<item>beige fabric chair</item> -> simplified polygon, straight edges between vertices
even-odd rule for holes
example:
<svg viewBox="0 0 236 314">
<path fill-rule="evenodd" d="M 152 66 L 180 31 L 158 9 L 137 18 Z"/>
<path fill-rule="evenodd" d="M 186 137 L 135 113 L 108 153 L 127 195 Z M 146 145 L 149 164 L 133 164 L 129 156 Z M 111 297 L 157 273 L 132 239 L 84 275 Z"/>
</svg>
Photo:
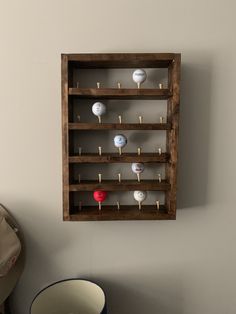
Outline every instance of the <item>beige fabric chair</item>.
<svg viewBox="0 0 236 314">
<path fill-rule="evenodd" d="M 2 277 L 0 277 L 0 306 L 5 301 L 10 294 L 14 288 L 23 270 L 24 262 L 24 255 L 22 251 L 16 263 L 6 276 Z M 19 237 L 22 243 L 22 235 L 21 231 L 19 227 L 10 213 L 0 204 L 0 210 L 3 211 L 11 225 L 16 227 L 18 229 Z"/>
</svg>

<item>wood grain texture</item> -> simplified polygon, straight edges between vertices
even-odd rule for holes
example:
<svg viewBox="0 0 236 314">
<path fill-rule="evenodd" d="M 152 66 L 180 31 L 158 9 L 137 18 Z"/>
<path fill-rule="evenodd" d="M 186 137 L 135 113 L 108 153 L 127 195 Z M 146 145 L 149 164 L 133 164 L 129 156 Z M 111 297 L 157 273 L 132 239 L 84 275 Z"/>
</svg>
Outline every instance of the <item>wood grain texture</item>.
<svg viewBox="0 0 236 314">
<path fill-rule="evenodd" d="M 141 180 L 141 183 L 136 180 L 122 180 L 119 184 L 118 180 L 102 180 L 101 184 L 97 180 L 95 181 L 89 180 L 91 181 L 84 180 L 79 183 L 70 185 L 69 188 L 70 191 L 92 191 L 96 190 L 111 191 L 133 191 L 137 190 L 154 191 L 165 191 L 169 190 L 170 186 L 170 185 L 166 180 L 162 180 L 162 182 L 158 182 L 158 180 Z"/>
<path fill-rule="evenodd" d="M 163 153 L 160 155 L 156 153 L 142 153 L 141 155 L 137 155 L 137 153 L 122 153 L 121 157 L 118 153 L 104 153 L 100 156 L 96 153 L 91 153 L 89 154 L 83 154 L 80 156 L 70 156 L 69 158 L 69 162 L 72 163 L 128 163 L 137 162 L 154 163 L 152 162 L 161 163 L 165 163 L 169 161 L 169 154 L 167 153 Z"/>
<path fill-rule="evenodd" d="M 110 53 L 106 54 L 68 54 L 66 55 L 69 61 L 74 64 L 75 67 L 84 68 L 134 68 L 138 67 L 151 68 L 167 68 L 174 58 L 176 54 L 172 53 Z"/>
<path fill-rule="evenodd" d="M 169 87 L 174 95 L 168 100 L 167 107 L 167 122 L 171 121 L 172 125 L 172 129 L 167 131 L 167 141 L 166 150 L 170 155 L 170 162 L 166 166 L 166 179 L 170 182 L 171 186 L 170 190 L 166 192 L 166 206 L 170 214 L 176 214 L 177 192 L 177 171 L 178 149 L 178 144 L 179 122 L 179 118 L 180 96 L 180 73 L 181 55 L 177 53 L 173 61 L 169 68 L 168 72 L 169 83 Z"/>
<path fill-rule="evenodd" d="M 102 124 L 96 123 L 69 123 L 69 126 L 68 126 L 70 130 L 170 130 L 171 128 L 171 124 L 169 123 L 152 123 L 154 124 L 146 123 L 141 123 L 143 124 L 137 123 L 121 123 L 123 124 L 117 123 L 100 123 Z"/>
<path fill-rule="evenodd" d="M 172 96 L 171 92 L 167 89 L 129 89 L 107 88 L 69 88 L 69 95 L 71 95 L 75 96 L 79 98 L 100 99 L 156 99 L 158 100 L 167 99 Z"/>
<path fill-rule="evenodd" d="M 107 205 L 103 205 L 101 211 L 98 210 L 98 206 L 82 206 L 82 211 L 75 207 L 73 210 L 74 213 L 70 215 L 70 221 L 79 221 L 88 220 L 92 221 L 96 220 L 100 221 L 107 220 L 174 220 L 177 218 L 172 214 L 168 214 L 165 206 L 160 205 L 160 211 L 157 210 L 156 206 L 152 205 L 142 205 L 141 211 L 138 209 L 138 205 L 121 205 L 119 211 L 117 210 L 117 206 Z"/>
<path fill-rule="evenodd" d="M 61 74 L 62 78 L 61 83 L 62 105 L 62 142 L 63 164 L 63 219 L 65 220 L 69 220 L 69 205 L 70 207 L 69 200 L 69 158 L 68 160 L 69 152 L 69 148 L 68 125 L 68 121 L 69 117 L 68 108 L 68 82 L 69 78 L 68 71 L 68 59 L 66 55 L 62 55 L 61 62 Z"/>
</svg>

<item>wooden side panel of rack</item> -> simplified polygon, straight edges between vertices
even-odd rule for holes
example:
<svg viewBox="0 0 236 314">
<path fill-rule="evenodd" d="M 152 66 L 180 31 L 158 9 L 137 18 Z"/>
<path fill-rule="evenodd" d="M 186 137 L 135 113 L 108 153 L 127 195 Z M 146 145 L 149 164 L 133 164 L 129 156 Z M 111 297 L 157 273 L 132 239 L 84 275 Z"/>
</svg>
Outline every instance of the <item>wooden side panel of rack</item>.
<svg viewBox="0 0 236 314">
<path fill-rule="evenodd" d="M 61 72 L 62 80 L 61 90 L 62 92 L 62 143 L 63 165 L 63 220 L 70 220 L 70 213 L 69 206 L 70 208 L 69 197 L 69 130 L 68 126 L 69 122 L 69 116 L 68 107 L 69 109 L 68 100 L 68 90 L 69 86 L 68 85 L 69 81 L 68 60 L 68 55 L 62 55 L 61 62 L 62 74 Z"/>
<path fill-rule="evenodd" d="M 176 215 L 177 197 L 176 198 L 177 190 L 177 171 L 178 149 L 178 144 L 179 122 L 179 117 L 180 95 L 180 68 L 181 58 L 180 54 L 176 54 L 176 55 L 172 63 L 170 64 L 168 69 L 169 87 L 172 92 L 172 97 L 168 99 L 167 108 L 167 122 L 172 124 L 172 128 L 169 130 L 167 130 L 167 136 L 166 151 L 170 154 L 170 158 L 169 163 L 166 164 L 166 177 L 170 184 L 171 188 L 166 194 L 166 206 L 170 214 Z"/>
</svg>

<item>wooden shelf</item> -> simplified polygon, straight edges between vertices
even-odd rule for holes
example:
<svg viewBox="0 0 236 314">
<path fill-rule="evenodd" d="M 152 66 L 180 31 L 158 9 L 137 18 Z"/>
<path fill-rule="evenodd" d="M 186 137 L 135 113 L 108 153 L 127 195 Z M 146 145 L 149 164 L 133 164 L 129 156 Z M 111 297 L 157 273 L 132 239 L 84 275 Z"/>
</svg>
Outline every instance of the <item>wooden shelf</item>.
<svg viewBox="0 0 236 314">
<path fill-rule="evenodd" d="M 63 172 L 63 219 L 67 221 L 98 220 L 164 220 L 176 218 L 177 172 L 180 95 L 180 79 L 181 57 L 180 53 L 106 53 L 104 54 L 62 54 L 61 58 L 62 82 L 61 80 L 62 96 Z M 116 99 L 118 103 L 124 100 L 146 100 L 144 113 L 149 104 L 148 100 L 154 100 L 158 107 L 158 100 L 166 100 L 166 114 L 165 119 L 168 123 L 144 123 L 92 123 L 97 120 L 91 115 L 88 123 L 72 122 L 76 113 L 83 109 L 84 103 L 83 99 L 91 99 L 95 101 L 106 99 Z M 114 153 L 102 152 L 101 156 L 97 153 L 86 153 L 86 149 L 82 148 L 82 154 L 78 156 L 77 151 L 78 143 L 82 135 L 82 144 L 86 140 L 85 136 L 94 129 L 94 142 L 98 131 L 103 131 L 110 134 L 110 130 L 151 130 L 155 131 L 164 130 L 166 135 L 165 153 L 159 154 L 156 150 L 152 153 L 144 152 L 139 155 L 135 152 L 129 154 L 130 148 L 125 148 L 121 156 L 114 148 Z M 160 182 L 156 180 L 143 180 L 139 183 L 135 180 L 124 180 L 120 183 L 116 180 L 104 180 L 100 183 L 97 181 L 83 180 L 79 183 L 74 181 L 77 171 L 76 164 L 96 164 L 131 163 L 135 162 L 150 163 L 165 163 L 165 179 Z M 100 212 L 97 206 L 85 206 L 91 203 L 92 193 L 85 193 L 88 199 L 84 200 L 81 208 L 76 207 L 78 192 L 95 190 L 120 191 L 147 190 L 160 191 L 164 194 L 164 203 L 158 212 L 155 205 L 143 205 L 140 211 L 137 206 L 122 204 L 119 212 L 116 206 L 104 205 Z M 147 68 L 151 69 L 166 68 L 165 72 L 167 84 L 162 88 L 146 88 L 144 83 L 139 90 L 134 83 L 133 88 L 116 88 L 106 88 L 111 85 L 111 81 L 102 81 L 103 70 L 100 74 L 99 69 L 121 69 L 129 69 L 133 69 L 130 73 L 136 69 Z M 153 80 L 153 86 L 158 87 L 158 71 L 154 70 L 157 76 Z M 125 101 L 122 105 L 134 106 L 134 102 Z M 97 88 L 96 83 L 100 79 L 102 88 Z M 124 71 L 119 70 L 121 80 Z M 86 80 L 92 82 L 90 86 L 86 85 Z M 130 74 L 130 83 L 133 78 Z M 77 89 L 77 80 L 80 81 Z M 81 69 L 86 69 L 78 74 Z M 155 132 L 150 133 L 155 137 Z M 94 76 L 95 71 L 97 76 Z"/>
<path fill-rule="evenodd" d="M 154 191 L 166 191 L 170 189 L 170 185 L 166 180 L 162 180 L 162 182 L 158 182 L 158 180 L 141 180 L 141 183 L 136 180 L 123 180 L 120 183 L 116 180 L 102 180 L 102 184 L 97 181 L 86 181 L 84 180 L 77 184 L 73 184 L 69 185 L 69 191 L 92 191 L 96 190 L 113 191 L 133 191 L 137 190 Z"/>
<path fill-rule="evenodd" d="M 100 123 L 102 124 L 96 123 L 69 123 L 68 128 L 69 126 L 69 130 L 170 130 L 171 128 L 171 124 L 169 123 L 154 123 L 156 124 L 145 123 L 139 124 L 141 123 L 121 123 L 123 124 L 117 123 Z"/>
<path fill-rule="evenodd" d="M 144 68 L 168 68 L 176 58 L 176 53 L 141 53 L 143 54 L 137 53 L 115 53 L 103 54 L 65 54 L 61 56 L 65 56 L 70 64 L 75 67 L 82 68 L 92 69 L 103 68 L 139 68 L 139 67 Z"/>
<path fill-rule="evenodd" d="M 81 98 L 86 98 L 107 99 L 105 98 L 112 99 L 167 99 L 172 96 L 172 93 L 168 90 L 170 89 L 143 89 L 145 88 L 139 89 L 135 88 L 133 89 L 129 89 L 121 88 L 123 89 L 113 88 L 69 88 L 69 95 L 73 95 L 78 97 Z"/>
<path fill-rule="evenodd" d="M 141 210 L 138 209 L 138 205 L 121 205 L 119 211 L 117 210 L 117 206 L 111 205 L 103 205 L 101 211 L 98 210 L 98 206 L 82 206 L 81 210 L 77 207 L 72 208 L 73 213 L 69 216 L 68 220 L 75 221 L 79 221 L 88 220 L 92 221 L 97 220 L 153 220 L 175 220 L 176 218 L 175 214 L 171 213 L 168 213 L 166 208 L 164 205 L 160 205 L 159 212 L 156 207 L 157 206 L 151 205 L 143 205 Z"/>
<path fill-rule="evenodd" d="M 69 159 L 69 163 L 131 163 L 135 162 L 156 163 L 165 163 L 169 162 L 169 154 L 167 153 L 163 153 L 159 155 L 158 153 L 142 153 L 141 155 L 137 155 L 137 153 L 122 153 L 121 157 L 118 153 L 104 153 L 100 156 L 96 153 L 91 153 L 89 154 L 83 154 L 79 156 L 70 156 Z"/>
</svg>

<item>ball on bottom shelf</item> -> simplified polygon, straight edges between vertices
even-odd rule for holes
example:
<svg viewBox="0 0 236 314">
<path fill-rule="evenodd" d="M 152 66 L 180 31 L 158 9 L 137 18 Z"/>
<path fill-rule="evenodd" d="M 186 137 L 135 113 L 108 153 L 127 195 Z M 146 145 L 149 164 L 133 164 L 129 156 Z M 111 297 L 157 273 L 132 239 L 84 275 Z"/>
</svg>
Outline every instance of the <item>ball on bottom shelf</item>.
<svg viewBox="0 0 236 314">
<path fill-rule="evenodd" d="M 107 196 L 107 192 L 105 191 L 95 190 L 93 194 L 94 200 L 101 203 L 101 202 L 105 201 L 105 200 Z"/>
<path fill-rule="evenodd" d="M 145 191 L 134 191 L 134 198 L 137 202 L 141 203 L 145 200 L 147 196 L 147 192 Z"/>
</svg>

